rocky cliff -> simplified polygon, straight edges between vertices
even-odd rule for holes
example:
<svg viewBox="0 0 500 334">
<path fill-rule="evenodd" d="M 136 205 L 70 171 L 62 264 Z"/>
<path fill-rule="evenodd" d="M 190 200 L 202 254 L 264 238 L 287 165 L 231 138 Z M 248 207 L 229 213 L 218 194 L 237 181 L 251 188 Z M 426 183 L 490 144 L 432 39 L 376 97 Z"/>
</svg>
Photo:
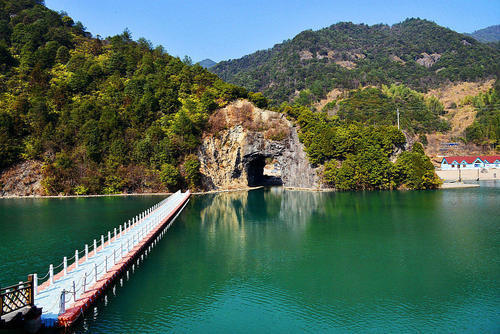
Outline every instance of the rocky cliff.
<svg viewBox="0 0 500 334">
<path fill-rule="evenodd" d="M 42 175 L 41 171 L 42 167 L 42 163 L 38 161 L 24 161 L 0 173 L 0 197 L 5 196 L 25 196 L 44 195 L 43 187 L 41 183 L 42 179 Z"/>
<path fill-rule="evenodd" d="M 209 120 L 209 125 L 203 136 L 202 141 L 197 153 L 201 164 L 201 171 L 203 178 L 203 190 L 219 190 L 243 188 L 262 185 L 283 185 L 287 187 L 310 188 L 321 188 L 320 170 L 310 165 L 303 146 L 299 141 L 297 129 L 283 114 L 258 108 L 246 100 L 239 100 L 213 113 Z M 39 161 L 24 161 L 5 170 L 0 173 L 0 196 L 22 196 L 45 195 L 42 185 L 42 169 L 43 163 Z"/>
<path fill-rule="evenodd" d="M 231 189 L 262 185 L 283 185 L 289 187 L 320 188 L 320 179 L 318 171 L 309 164 L 303 145 L 299 142 L 297 130 L 285 116 L 279 113 L 257 108 L 248 101 L 240 100 L 214 112 L 209 121 L 209 129 L 204 135 L 198 151 L 204 182 L 205 189 Z"/>
</svg>

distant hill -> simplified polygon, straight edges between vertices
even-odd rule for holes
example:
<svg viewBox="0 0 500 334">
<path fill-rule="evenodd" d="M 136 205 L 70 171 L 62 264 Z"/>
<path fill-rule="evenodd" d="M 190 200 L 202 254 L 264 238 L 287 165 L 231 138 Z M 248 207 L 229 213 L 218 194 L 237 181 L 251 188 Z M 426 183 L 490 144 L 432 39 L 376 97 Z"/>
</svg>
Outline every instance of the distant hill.
<svg viewBox="0 0 500 334">
<path fill-rule="evenodd" d="M 495 25 L 482 29 L 478 30 L 470 34 L 467 34 L 473 37 L 477 40 L 481 42 L 499 42 L 500 40 L 500 25 Z"/>
<path fill-rule="evenodd" d="M 210 59 L 205 59 L 197 63 L 204 68 L 210 68 L 216 65 L 217 63 L 214 61 Z"/>
<path fill-rule="evenodd" d="M 493 75 L 500 62 L 500 49 L 479 42 L 473 38 L 440 26 L 433 22 L 420 19 L 408 19 L 392 26 L 380 24 L 372 26 L 342 22 L 317 31 L 305 30 L 293 38 L 266 50 L 262 50 L 235 60 L 223 61 L 210 69 L 226 81 L 243 86 L 252 91 L 262 92 L 276 103 L 293 100 L 300 91 L 306 91 L 314 101 L 324 97 L 327 92 L 335 88 L 345 88 L 352 89 L 360 86 L 401 83 L 420 91 L 439 86 L 442 82 L 475 80 Z"/>
</svg>

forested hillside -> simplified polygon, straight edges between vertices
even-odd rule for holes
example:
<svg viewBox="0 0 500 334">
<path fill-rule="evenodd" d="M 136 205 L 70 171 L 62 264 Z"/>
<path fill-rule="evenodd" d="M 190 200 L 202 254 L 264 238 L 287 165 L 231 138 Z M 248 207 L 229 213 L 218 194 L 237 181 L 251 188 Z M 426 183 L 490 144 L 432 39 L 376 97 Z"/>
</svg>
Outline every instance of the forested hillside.
<svg viewBox="0 0 500 334">
<path fill-rule="evenodd" d="M 496 25 L 475 31 L 469 35 L 481 42 L 488 43 L 493 43 L 500 42 L 500 25 Z"/>
<path fill-rule="evenodd" d="M 340 119 L 349 122 L 358 122 L 371 125 L 397 125 L 397 111 L 399 111 L 400 117 L 400 125 L 402 129 L 412 134 L 421 134 L 435 132 L 446 132 L 450 127 L 449 123 L 439 116 L 444 115 L 444 107 L 436 97 L 425 98 L 423 94 L 417 92 L 403 85 L 393 85 L 389 87 L 384 85 L 381 88 L 369 87 L 349 91 L 342 97 L 328 103 L 323 107 L 323 111 L 333 111 L 338 115 Z"/>
<path fill-rule="evenodd" d="M 466 130 L 466 139 L 469 141 L 479 145 L 496 148 L 500 139 L 500 81 L 497 79 L 494 86 L 487 93 L 481 93 L 474 97 L 467 98 L 464 102 L 466 104 L 471 104 L 477 111 L 476 119 Z"/>
<path fill-rule="evenodd" d="M 238 98 L 247 98 L 260 108 L 265 108 L 269 101 L 260 93 L 252 93 L 241 87 L 226 83 L 200 66 L 171 56 L 161 47 L 154 47 L 145 39 L 133 40 L 130 31 L 103 39 L 91 36 L 80 22 L 75 23 L 68 15 L 47 9 L 40 0 L 0 1 L 0 172 L 22 161 L 37 161 L 35 165 L 42 166 L 42 186 L 45 194 L 105 194 L 121 192 L 162 191 L 183 188 L 200 189 L 200 163 L 196 154 L 202 134 L 213 111 Z M 391 113 L 395 107 L 401 107 L 403 127 L 415 133 L 425 133 L 429 128 L 443 129 L 448 125 L 440 120 L 441 105 L 404 86 L 358 89 L 329 106 L 338 109 L 338 115 L 331 116 L 326 113 L 315 113 L 305 106 L 284 104 L 278 109 L 300 125 L 300 135 L 311 163 L 324 166 L 324 182 L 338 189 L 391 189 L 401 187 L 416 189 L 436 188 L 439 182 L 428 159 L 418 145 L 412 152 L 406 152 L 397 157 L 404 149 L 406 138 L 394 125 Z M 312 50 L 318 42 L 312 33 L 300 40 Z M 481 75 L 486 73 L 487 64 L 480 63 Z M 383 112 L 377 115 L 381 104 Z M 27 179 L 21 173 L 20 181 Z M 302 73 L 299 65 L 296 70 Z"/>
<path fill-rule="evenodd" d="M 194 154 L 207 119 L 212 111 L 234 99 L 248 96 L 244 89 L 224 82 L 198 65 L 190 66 L 167 54 L 162 47 L 154 47 L 145 38 L 134 41 L 128 31 L 120 35 L 103 39 L 91 37 L 80 22 L 75 23 L 69 16 L 49 10 L 40 0 L 0 0 L 0 171 L 24 159 L 43 160 L 44 187 L 47 194 L 66 194 L 109 193 L 129 191 L 176 189 L 181 186 L 195 188 L 199 183 L 198 159 Z"/>
<path fill-rule="evenodd" d="M 410 189 L 433 189 L 439 187 L 440 181 L 429 158 L 425 154 L 421 143 L 415 143 L 410 151 L 405 151 L 406 138 L 396 127 L 389 125 L 371 125 L 350 120 L 343 120 L 336 116 L 330 116 L 323 112 L 314 112 L 305 107 L 285 103 L 280 106 L 280 111 L 296 121 L 300 128 L 299 138 L 304 144 L 310 163 L 323 166 L 323 179 L 326 184 L 339 190 L 382 190 L 403 188 Z"/>
<path fill-rule="evenodd" d="M 481 43 L 469 36 L 460 34 L 429 21 L 418 19 L 408 19 L 403 22 L 392 26 L 339 23 L 317 31 L 307 30 L 288 40 L 267 50 L 259 51 L 239 59 L 220 62 L 210 69 L 224 80 L 245 87 L 250 90 L 262 92 L 276 104 L 286 101 L 292 101 L 300 91 L 309 90 L 312 100 L 317 100 L 334 88 L 356 89 L 360 86 L 401 83 L 413 89 L 422 91 L 448 81 L 460 81 L 475 80 L 495 74 L 500 62 L 500 49 Z"/>
</svg>

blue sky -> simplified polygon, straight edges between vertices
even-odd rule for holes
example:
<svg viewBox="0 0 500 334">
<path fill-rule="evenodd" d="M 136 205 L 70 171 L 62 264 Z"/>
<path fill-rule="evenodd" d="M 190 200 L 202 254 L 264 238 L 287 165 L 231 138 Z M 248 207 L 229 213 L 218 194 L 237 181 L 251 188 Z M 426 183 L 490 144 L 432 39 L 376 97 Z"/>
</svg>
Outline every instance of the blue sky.
<svg viewBox="0 0 500 334">
<path fill-rule="evenodd" d="M 292 37 L 306 29 L 319 29 L 340 21 L 348 21 L 371 24 L 382 23 L 393 24 L 401 21 L 408 17 L 418 17 L 432 20 L 443 26 L 448 27 L 459 32 L 469 32 L 496 24 L 500 24 L 500 0 L 424 0 L 400 1 L 322 0 L 257 0 L 249 1 L 207 0 L 203 1 L 191 0 L 46 0 L 46 6 L 57 11 L 65 10 L 77 21 L 81 21 L 93 35 L 100 35 L 104 37 L 121 33 L 126 27 L 131 31 L 134 39 L 144 37 L 156 45 L 163 45 L 170 54 L 182 57 L 187 54 L 195 61 L 209 58 L 218 61 L 237 58 L 261 49 L 265 49 Z"/>
</svg>

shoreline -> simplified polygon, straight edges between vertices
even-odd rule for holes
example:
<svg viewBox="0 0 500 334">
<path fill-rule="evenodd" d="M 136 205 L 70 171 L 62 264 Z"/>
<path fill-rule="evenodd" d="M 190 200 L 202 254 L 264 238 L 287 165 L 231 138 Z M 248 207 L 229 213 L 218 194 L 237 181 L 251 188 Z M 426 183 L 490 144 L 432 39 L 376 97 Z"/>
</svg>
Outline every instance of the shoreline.
<svg viewBox="0 0 500 334">
<path fill-rule="evenodd" d="M 500 169 L 494 168 L 487 169 L 473 168 L 468 169 L 448 169 L 446 170 L 436 169 L 436 174 L 444 181 L 453 182 L 457 182 L 461 178 L 462 181 L 491 181 L 500 180 Z"/>
<path fill-rule="evenodd" d="M 293 191 L 299 191 L 318 192 L 335 192 L 338 191 L 333 188 L 314 188 L 296 187 L 289 187 L 283 186 L 284 190 Z"/>
<path fill-rule="evenodd" d="M 172 192 L 160 192 L 156 193 L 130 193 L 108 194 L 79 195 L 49 195 L 45 196 L 41 195 L 26 195 L 28 196 L 16 195 L 0 196 L 0 200 L 3 199 L 54 199 L 77 198 L 87 198 L 110 197 L 116 197 L 139 196 L 161 196 L 172 195 Z M 190 194 L 194 195 L 200 195 L 213 194 L 227 192 L 249 191 L 264 188 L 264 186 L 259 186 L 257 187 L 250 187 L 230 189 L 218 190 L 214 190 L 199 192 L 194 192 Z"/>
<path fill-rule="evenodd" d="M 143 196 L 167 196 L 174 193 L 168 192 L 158 192 L 156 193 L 130 193 L 108 194 L 80 195 L 50 195 L 46 196 L 40 195 L 34 195 L 22 196 L 16 195 L 0 196 L 0 200 L 5 199 L 54 199 L 77 198 L 88 198 L 111 197 Z M 226 189 L 202 191 L 190 193 L 195 196 L 211 194 L 235 192 L 256 190 L 264 188 L 266 186 L 257 186 L 255 187 L 246 187 L 231 189 Z M 476 188 L 481 186 L 476 183 L 460 183 L 456 181 L 445 182 L 438 188 L 435 190 L 445 189 Z M 317 188 L 291 187 L 281 186 L 284 190 L 289 191 L 323 192 L 336 192 L 335 188 Z M 493 179 L 491 180 L 480 180 L 483 181 L 493 181 L 499 179 Z"/>
<path fill-rule="evenodd" d="M 479 184 L 469 183 L 463 183 L 455 182 L 451 183 L 447 182 L 449 183 L 443 183 L 439 189 L 455 189 L 474 188 L 479 188 L 480 186 Z"/>
</svg>

